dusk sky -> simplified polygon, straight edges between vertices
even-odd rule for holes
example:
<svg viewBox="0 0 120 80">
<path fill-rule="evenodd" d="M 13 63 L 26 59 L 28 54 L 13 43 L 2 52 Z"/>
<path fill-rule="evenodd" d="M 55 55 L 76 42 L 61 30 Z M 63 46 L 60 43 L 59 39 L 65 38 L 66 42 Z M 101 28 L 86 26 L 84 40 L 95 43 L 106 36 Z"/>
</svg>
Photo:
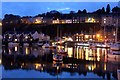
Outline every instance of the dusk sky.
<svg viewBox="0 0 120 80">
<path fill-rule="evenodd" d="M 2 5 L 2 15 L 0 15 L 3 18 L 5 14 L 13 14 L 23 16 L 34 16 L 38 14 L 47 12 L 52 10 L 56 10 L 63 13 L 69 13 L 71 11 L 76 11 L 76 13 L 79 9 L 81 10 L 85 9 L 89 12 L 92 12 L 100 8 L 105 7 L 106 9 L 107 4 L 110 4 L 111 8 L 112 8 L 118 5 L 118 3 L 116 2 L 3 2 Z"/>
</svg>

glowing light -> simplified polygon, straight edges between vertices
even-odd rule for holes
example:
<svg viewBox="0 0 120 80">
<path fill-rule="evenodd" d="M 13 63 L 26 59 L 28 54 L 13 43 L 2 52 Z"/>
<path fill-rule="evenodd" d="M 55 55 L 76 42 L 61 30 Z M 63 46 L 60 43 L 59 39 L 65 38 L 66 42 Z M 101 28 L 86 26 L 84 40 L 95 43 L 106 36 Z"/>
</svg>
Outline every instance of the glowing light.
<svg viewBox="0 0 120 80">
<path fill-rule="evenodd" d="M 91 72 L 92 69 L 91 64 L 90 66 L 89 64 L 88 68 Z"/>
<path fill-rule="evenodd" d="M 89 38 L 89 35 L 85 35 L 85 38 Z"/>
<path fill-rule="evenodd" d="M 30 54 L 29 53 L 29 51 L 27 47 L 26 48 L 26 55 Z"/>
<path fill-rule="evenodd" d="M 35 24 L 38 24 L 42 22 L 41 20 L 36 19 L 35 22 Z"/>
<path fill-rule="evenodd" d="M 69 37 L 67 41 L 73 41 L 73 39 Z"/>
<path fill-rule="evenodd" d="M 59 70 L 59 66 L 57 66 L 57 70 Z"/>
<path fill-rule="evenodd" d="M 0 21 L 0 26 L 2 26 L 2 23 Z"/>
<path fill-rule="evenodd" d="M 16 46 L 15 49 L 16 52 L 18 50 Z"/>
<path fill-rule="evenodd" d="M 28 37 L 29 36 L 24 37 L 27 39 Z"/>
<path fill-rule="evenodd" d="M 88 53 L 89 55 L 89 50 L 87 48 L 86 50 L 86 55 L 85 56 L 86 60 L 89 60 L 89 56 Z"/>
<path fill-rule="evenodd" d="M 12 61 L 11 64 L 12 65 L 13 65 Z"/>
<path fill-rule="evenodd" d="M 17 41 L 17 39 L 14 40 Z"/>
<path fill-rule="evenodd" d="M 42 66 L 40 65 L 42 64 L 35 64 L 35 68 L 37 69 Z"/>
<path fill-rule="evenodd" d="M 106 68 L 107 66 L 105 62 L 104 67 L 105 72 L 106 70 Z"/>
<path fill-rule="evenodd" d="M 96 68 L 96 64 L 95 64 L 93 65 L 92 66 L 92 71 Z"/>
<path fill-rule="evenodd" d="M 67 49 L 68 51 L 68 57 L 72 57 L 72 54 L 73 48 L 69 48 Z"/>
<path fill-rule="evenodd" d="M 86 22 L 91 23 L 95 23 L 96 22 L 94 18 L 88 18 L 86 21 Z"/>
<path fill-rule="evenodd" d="M 11 54 L 11 50 L 9 48 L 9 54 Z"/>
<path fill-rule="evenodd" d="M 106 21 L 103 22 L 106 23 Z"/>
<path fill-rule="evenodd" d="M 2 61 L 0 58 L 0 63 L 1 65 Z"/>
<path fill-rule="evenodd" d="M 106 19 L 107 18 L 104 18 L 104 22 Z"/>
<path fill-rule="evenodd" d="M 100 34 L 95 35 L 97 36 L 98 39 L 100 36 Z"/>
</svg>

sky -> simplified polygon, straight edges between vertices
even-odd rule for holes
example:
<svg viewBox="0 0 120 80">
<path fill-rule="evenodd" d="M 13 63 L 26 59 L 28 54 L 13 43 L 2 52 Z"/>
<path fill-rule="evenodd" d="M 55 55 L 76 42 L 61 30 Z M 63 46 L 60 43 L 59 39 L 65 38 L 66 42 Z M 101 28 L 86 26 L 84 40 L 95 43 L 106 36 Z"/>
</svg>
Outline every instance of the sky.
<svg viewBox="0 0 120 80">
<path fill-rule="evenodd" d="M 110 4 L 111 8 L 112 8 L 118 5 L 118 2 L 2 2 L 2 14 L 0 14 L 0 18 L 3 18 L 5 14 L 13 14 L 23 16 L 34 16 L 38 14 L 44 13 L 52 10 L 56 10 L 63 13 L 69 13 L 71 11 L 76 11 L 76 13 L 79 9 L 81 10 L 85 9 L 89 12 L 92 12 L 100 8 L 105 7 L 106 9 L 107 4 Z"/>
</svg>

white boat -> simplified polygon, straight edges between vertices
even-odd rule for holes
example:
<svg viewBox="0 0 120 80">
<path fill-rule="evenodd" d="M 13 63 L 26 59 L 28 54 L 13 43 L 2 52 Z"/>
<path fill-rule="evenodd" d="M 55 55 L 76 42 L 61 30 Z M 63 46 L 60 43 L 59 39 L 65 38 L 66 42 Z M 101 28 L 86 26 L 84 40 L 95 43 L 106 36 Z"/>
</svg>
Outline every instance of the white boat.
<svg viewBox="0 0 120 80">
<path fill-rule="evenodd" d="M 62 61 L 63 59 L 63 57 L 59 54 L 53 54 L 53 60 L 56 61 Z"/>
<path fill-rule="evenodd" d="M 118 36 L 117 37 L 118 30 L 118 26 L 116 26 L 116 32 L 115 39 L 115 43 L 111 44 L 110 49 L 110 53 L 108 53 L 108 60 L 112 60 L 111 59 L 113 60 L 111 61 L 120 62 L 120 41 L 119 43 L 117 38 Z"/>
<path fill-rule="evenodd" d="M 43 43 L 37 43 L 38 46 L 43 46 Z"/>
<path fill-rule="evenodd" d="M 51 46 L 47 43 L 46 43 L 41 47 L 45 48 L 49 48 Z"/>
<path fill-rule="evenodd" d="M 120 42 L 118 42 L 113 44 L 112 44 L 110 48 L 111 50 L 116 51 L 120 51 Z"/>
<path fill-rule="evenodd" d="M 111 50 L 109 54 L 108 52 L 108 60 L 114 62 L 120 62 L 120 51 L 115 51 Z"/>
<path fill-rule="evenodd" d="M 116 51 L 120 51 L 120 42 L 118 42 L 118 26 L 116 26 L 116 32 L 115 39 L 115 43 L 111 45 L 110 49 L 111 47 L 111 50 Z M 118 20 L 117 21 L 118 23 Z"/>
</svg>

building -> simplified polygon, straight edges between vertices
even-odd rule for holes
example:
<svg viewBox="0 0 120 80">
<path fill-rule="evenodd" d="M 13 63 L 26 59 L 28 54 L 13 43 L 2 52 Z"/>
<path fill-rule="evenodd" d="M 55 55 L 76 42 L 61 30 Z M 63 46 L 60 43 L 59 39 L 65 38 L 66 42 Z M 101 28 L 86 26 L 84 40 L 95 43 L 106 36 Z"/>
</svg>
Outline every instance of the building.
<svg viewBox="0 0 120 80">
<path fill-rule="evenodd" d="M 102 15 L 101 18 L 101 26 L 119 26 L 120 24 L 120 14 L 105 14 L 107 15 Z"/>
<path fill-rule="evenodd" d="M 32 20 L 33 24 L 42 24 L 43 22 L 43 17 L 33 17 Z"/>
<path fill-rule="evenodd" d="M 105 15 L 102 15 L 101 18 L 101 26 L 112 26 L 113 24 L 113 16 L 111 14 L 107 15 L 109 14 Z"/>
<path fill-rule="evenodd" d="M 21 20 L 22 23 L 27 24 L 32 24 L 33 22 L 33 21 L 32 17 L 22 17 Z"/>
</svg>

